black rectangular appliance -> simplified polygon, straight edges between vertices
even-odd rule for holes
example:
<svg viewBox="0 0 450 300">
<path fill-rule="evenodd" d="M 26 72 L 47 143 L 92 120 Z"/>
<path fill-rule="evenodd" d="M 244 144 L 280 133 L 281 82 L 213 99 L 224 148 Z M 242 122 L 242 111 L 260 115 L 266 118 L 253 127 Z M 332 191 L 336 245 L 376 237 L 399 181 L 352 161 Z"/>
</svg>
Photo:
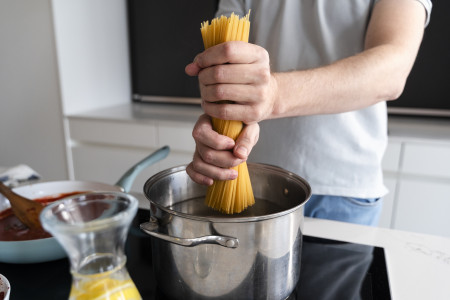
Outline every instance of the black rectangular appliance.
<svg viewBox="0 0 450 300">
<path fill-rule="evenodd" d="M 200 25 L 202 21 L 211 20 L 217 10 L 218 0 L 199 0 L 193 1 L 175 0 L 155 1 L 127 0 L 132 78 L 133 101 L 145 102 L 200 103 L 200 98 L 197 79 L 187 76 L 184 71 L 184 67 L 199 53 L 204 50 L 200 32 Z M 431 16 L 431 22 L 425 30 L 425 34 L 415 63 L 406 84 L 403 94 L 396 100 L 387 102 L 389 114 L 450 117 L 450 95 L 447 88 L 449 78 L 450 62 L 450 19 L 447 15 L 450 10 L 450 1 L 433 1 L 433 10 Z"/>
<path fill-rule="evenodd" d="M 419 50 L 417 58 L 402 94 L 397 100 L 388 102 L 388 111 L 392 114 L 423 116 L 450 117 L 450 95 L 448 87 L 450 78 L 449 74 L 450 66 L 450 18 L 448 17 L 450 9 L 450 1 L 432 1 L 433 5 L 430 23 L 426 28 L 421 46 Z"/>
<path fill-rule="evenodd" d="M 213 20 L 219 0 L 198 0 L 194 1 L 174 0 L 155 1 L 127 0 L 127 6 L 132 87 L 133 101 L 144 102 L 195 103 L 201 103 L 197 77 L 190 77 L 186 75 L 184 69 L 186 65 L 193 61 L 194 57 L 204 50 L 200 29 L 201 23 L 206 20 Z"/>
</svg>

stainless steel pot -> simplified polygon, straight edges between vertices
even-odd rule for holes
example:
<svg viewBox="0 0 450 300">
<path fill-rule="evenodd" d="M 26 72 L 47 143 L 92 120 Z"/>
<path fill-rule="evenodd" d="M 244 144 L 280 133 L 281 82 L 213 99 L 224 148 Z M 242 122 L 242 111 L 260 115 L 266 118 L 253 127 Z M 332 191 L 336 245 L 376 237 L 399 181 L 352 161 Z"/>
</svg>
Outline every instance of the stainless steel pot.
<svg viewBox="0 0 450 300">
<path fill-rule="evenodd" d="M 209 208 L 203 203 L 207 188 L 193 182 L 185 171 L 185 165 L 160 172 L 149 179 L 144 186 L 144 192 L 150 203 L 150 221 L 141 225 L 141 229 L 153 237 L 152 244 L 153 266 L 158 288 L 168 297 L 175 299 L 286 299 L 291 293 L 299 280 L 303 221 L 303 207 L 311 194 L 310 186 L 303 178 L 277 167 L 261 164 L 248 163 L 248 167 L 256 200 L 256 204 L 238 215 L 224 215 Z"/>
</svg>

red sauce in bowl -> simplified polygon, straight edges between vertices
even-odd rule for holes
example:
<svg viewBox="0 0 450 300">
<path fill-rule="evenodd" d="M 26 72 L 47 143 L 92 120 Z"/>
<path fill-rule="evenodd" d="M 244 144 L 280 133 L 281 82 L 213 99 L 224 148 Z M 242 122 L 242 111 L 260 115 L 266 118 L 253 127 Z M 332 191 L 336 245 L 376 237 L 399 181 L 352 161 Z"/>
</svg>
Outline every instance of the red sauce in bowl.
<svg viewBox="0 0 450 300">
<path fill-rule="evenodd" d="M 46 238 L 51 237 L 51 234 L 41 229 L 30 229 L 26 226 L 15 216 L 10 208 L 9 208 L 0 212 L 0 241 L 17 241 L 32 240 Z M 34 201 L 37 201 L 43 204 L 44 206 L 50 203 L 61 199 L 70 196 L 87 192 L 82 191 L 77 191 L 73 192 L 60 194 L 34 199 Z"/>
</svg>

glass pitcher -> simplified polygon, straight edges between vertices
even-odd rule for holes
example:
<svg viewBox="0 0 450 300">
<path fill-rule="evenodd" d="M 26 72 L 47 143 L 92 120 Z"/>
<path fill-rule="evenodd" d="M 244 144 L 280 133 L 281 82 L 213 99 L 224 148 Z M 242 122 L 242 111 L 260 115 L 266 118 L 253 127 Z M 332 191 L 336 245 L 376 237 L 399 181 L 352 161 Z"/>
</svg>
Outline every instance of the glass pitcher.
<svg viewBox="0 0 450 300">
<path fill-rule="evenodd" d="M 138 205 L 137 199 L 128 194 L 117 192 L 103 192 L 97 193 L 78 194 L 55 202 L 45 207 L 40 216 L 43 227 L 54 236 L 67 252 L 71 264 L 72 284 L 69 300 L 92 299 L 103 299 L 107 300 L 118 299 L 142 299 L 126 268 L 126 256 L 124 252 L 124 247 L 127 235 L 131 222 L 137 211 Z"/>
</svg>

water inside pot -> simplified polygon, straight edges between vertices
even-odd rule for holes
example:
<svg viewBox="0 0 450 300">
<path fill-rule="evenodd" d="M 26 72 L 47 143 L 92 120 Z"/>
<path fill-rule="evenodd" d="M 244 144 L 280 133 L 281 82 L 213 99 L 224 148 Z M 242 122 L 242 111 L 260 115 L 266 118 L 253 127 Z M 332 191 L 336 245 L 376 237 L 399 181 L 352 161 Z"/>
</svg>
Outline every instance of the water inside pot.
<svg viewBox="0 0 450 300">
<path fill-rule="evenodd" d="M 229 215 L 215 211 L 205 205 L 205 197 L 208 187 L 194 183 L 185 172 L 185 166 L 177 167 L 160 172 L 148 180 L 143 188 L 146 196 L 153 204 L 170 213 L 179 213 L 187 216 L 200 218 L 206 220 L 218 220 L 228 222 L 253 221 L 256 219 L 265 219 L 275 217 L 289 212 L 298 208 L 307 201 L 311 194 L 311 190 L 307 182 L 302 178 L 285 170 L 269 165 L 249 163 L 248 166 L 253 190 L 256 201 L 255 205 L 238 214 Z"/>
<path fill-rule="evenodd" d="M 225 214 L 210 208 L 205 205 L 205 197 L 197 197 L 191 199 L 185 200 L 174 204 L 167 207 L 169 209 L 177 212 L 203 217 L 212 218 L 210 217 L 219 218 L 254 217 L 264 216 L 271 214 L 276 214 L 284 211 L 289 208 L 278 203 L 264 199 L 256 198 L 255 200 L 255 204 L 242 212 L 237 214 Z"/>
</svg>

